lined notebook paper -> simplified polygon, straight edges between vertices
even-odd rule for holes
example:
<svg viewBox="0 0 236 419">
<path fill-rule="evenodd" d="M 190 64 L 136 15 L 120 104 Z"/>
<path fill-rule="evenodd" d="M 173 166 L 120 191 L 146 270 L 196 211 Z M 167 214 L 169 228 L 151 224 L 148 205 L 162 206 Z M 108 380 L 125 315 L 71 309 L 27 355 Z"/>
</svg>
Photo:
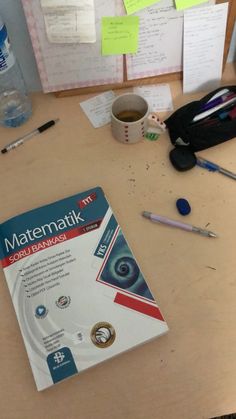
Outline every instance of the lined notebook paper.
<svg viewBox="0 0 236 419">
<path fill-rule="evenodd" d="M 223 57 L 224 49 L 226 26 L 228 7 L 228 3 L 224 3 L 213 6 L 186 10 L 184 16 L 184 93 L 196 91 L 213 90 L 219 86 L 222 74 Z"/>
</svg>

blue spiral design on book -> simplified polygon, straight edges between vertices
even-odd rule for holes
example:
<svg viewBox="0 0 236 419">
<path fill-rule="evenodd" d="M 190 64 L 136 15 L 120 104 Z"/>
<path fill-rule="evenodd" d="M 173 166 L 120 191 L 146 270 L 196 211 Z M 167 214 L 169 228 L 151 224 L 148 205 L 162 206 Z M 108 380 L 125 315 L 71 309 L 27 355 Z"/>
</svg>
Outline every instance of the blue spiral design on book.
<svg viewBox="0 0 236 419">
<path fill-rule="evenodd" d="M 152 295 L 136 261 L 121 231 L 120 231 L 114 244 L 110 254 L 107 260 L 104 268 L 101 274 L 100 279 L 106 283 L 117 287 L 133 293 L 148 299 L 154 300 Z"/>
</svg>

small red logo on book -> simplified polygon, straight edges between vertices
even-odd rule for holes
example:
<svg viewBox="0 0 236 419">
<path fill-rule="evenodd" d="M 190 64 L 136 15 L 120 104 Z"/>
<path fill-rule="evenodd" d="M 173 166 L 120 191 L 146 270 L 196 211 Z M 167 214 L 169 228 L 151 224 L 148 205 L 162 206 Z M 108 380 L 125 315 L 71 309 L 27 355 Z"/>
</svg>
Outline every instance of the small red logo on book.
<svg viewBox="0 0 236 419">
<path fill-rule="evenodd" d="M 78 201 L 78 205 L 80 209 L 82 209 L 97 199 L 97 196 L 95 192 L 91 194 L 87 196 L 87 197 L 82 200 Z"/>
</svg>

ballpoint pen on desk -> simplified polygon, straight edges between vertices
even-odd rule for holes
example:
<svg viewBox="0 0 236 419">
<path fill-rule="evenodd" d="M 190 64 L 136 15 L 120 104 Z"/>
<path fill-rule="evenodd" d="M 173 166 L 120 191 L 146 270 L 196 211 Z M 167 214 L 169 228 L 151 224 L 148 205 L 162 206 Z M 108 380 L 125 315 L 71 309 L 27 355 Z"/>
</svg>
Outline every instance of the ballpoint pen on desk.
<svg viewBox="0 0 236 419">
<path fill-rule="evenodd" d="M 225 169 L 220 166 L 205 159 L 201 157 L 197 157 L 197 165 L 206 169 L 210 171 L 218 172 L 235 180 L 236 180 L 236 174 L 230 171 Z"/>
<path fill-rule="evenodd" d="M 56 120 L 51 120 L 39 127 L 27 134 L 13 141 L 4 147 L 1 151 L 2 154 L 6 153 L 11 150 L 23 144 L 24 144 L 24 142 L 30 139 L 34 136 L 43 132 L 49 128 L 55 125 L 59 120 L 60 119 L 54 119 Z"/>
<path fill-rule="evenodd" d="M 149 219 L 154 222 L 158 222 L 162 224 L 164 224 L 182 229 L 188 231 L 198 233 L 204 236 L 209 237 L 217 237 L 217 234 L 214 233 L 208 230 L 203 229 L 192 225 L 177 221 L 168 218 L 163 216 L 157 215 L 147 211 L 143 211 L 142 214 L 144 217 Z"/>
</svg>

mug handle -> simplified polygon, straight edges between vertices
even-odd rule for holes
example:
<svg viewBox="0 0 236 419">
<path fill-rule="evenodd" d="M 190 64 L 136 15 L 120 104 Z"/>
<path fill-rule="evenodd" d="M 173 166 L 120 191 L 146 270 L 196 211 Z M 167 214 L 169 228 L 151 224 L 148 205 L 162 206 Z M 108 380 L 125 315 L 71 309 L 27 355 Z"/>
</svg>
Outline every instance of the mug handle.
<svg viewBox="0 0 236 419">
<path fill-rule="evenodd" d="M 156 133 L 160 133 L 160 134 L 165 132 L 166 130 L 166 124 L 159 118 L 157 113 L 153 112 L 151 112 L 148 116 L 148 130 L 153 131 L 153 127 L 154 128 Z"/>
</svg>

